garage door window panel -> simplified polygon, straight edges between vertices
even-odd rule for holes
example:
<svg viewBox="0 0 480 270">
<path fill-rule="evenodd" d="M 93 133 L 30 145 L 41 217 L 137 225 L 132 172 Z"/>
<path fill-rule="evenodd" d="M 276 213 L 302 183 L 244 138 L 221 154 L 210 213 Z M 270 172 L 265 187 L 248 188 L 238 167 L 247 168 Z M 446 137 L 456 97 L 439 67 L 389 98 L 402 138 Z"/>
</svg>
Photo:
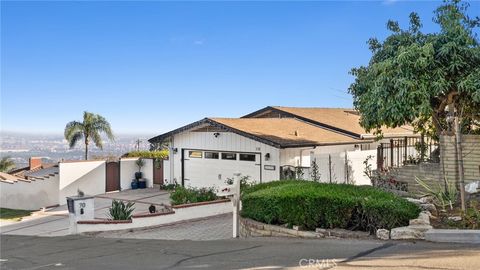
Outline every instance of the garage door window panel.
<svg viewBox="0 0 480 270">
<path fill-rule="evenodd" d="M 203 154 L 202 151 L 189 151 L 189 157 L 192 158 L 202 158 Z"/>
<path fill-rule="evenodd" d="M 207 152 L 203 153 L 205 154 L 205 159 L 219 159 L 219 153 L 217 152 Z"/>
<path fill-rule="evenodd" d="M 221 156 L 222 160 L 237 160 L 237 154 L 235 153 L 222 153 Z"/>
<path fill-rule="evenodd" d="M 254 154 L 239 154 L 239 159 L 242 161 L 248 161 L 255 162 L 256 160 L 256 155 Z"/>
</svg>

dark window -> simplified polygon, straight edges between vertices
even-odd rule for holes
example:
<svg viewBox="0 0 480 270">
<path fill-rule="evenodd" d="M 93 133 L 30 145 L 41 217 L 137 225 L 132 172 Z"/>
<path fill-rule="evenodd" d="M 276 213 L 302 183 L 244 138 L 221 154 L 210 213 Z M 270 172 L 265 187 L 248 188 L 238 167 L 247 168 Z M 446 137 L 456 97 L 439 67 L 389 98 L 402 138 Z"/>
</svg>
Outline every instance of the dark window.
<svg viewBox="0 0 480 270">
<path fill-rule="evenodd" d="M 189 151 L 189 157 L 192 158 L 202 158 L 202 151 Z"/>
<path fill-rule="evenodd" d="M 221 156 L 222 159 L 227 160 L 236 160 L 236 158 L 237 154 L 235 153 L 222 153 Z"/>
<path fill-rule="evenodd" d="M 254 154 L 240 154 L 239 157 L 240 160 L 245 161 L 251 161 L 255 162 L 256 160 L 256 155 Z"/>
<path fill-rule="evenodd" d="M 219 159 L 219 153 L 217 152 L 205 152 L 205 159 Z"/>
</svg>

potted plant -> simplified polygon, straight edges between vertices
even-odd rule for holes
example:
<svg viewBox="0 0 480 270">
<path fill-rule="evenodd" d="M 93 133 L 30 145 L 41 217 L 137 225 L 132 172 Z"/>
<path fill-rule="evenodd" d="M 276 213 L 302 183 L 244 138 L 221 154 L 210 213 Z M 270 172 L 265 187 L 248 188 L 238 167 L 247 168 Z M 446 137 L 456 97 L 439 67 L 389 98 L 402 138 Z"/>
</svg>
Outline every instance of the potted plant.
<svg viewBox="0 0 480 270">
<path fill-rule="evenodd" d="M 146 186 L 146 179 L 144 178 L 142 178 L 138 180 L 138 188 L 142 189 L 146 188 L 147 184 Z"/>
<path fill-rule="evenodd" d="M 132 179 L 131 185 L 131 189 L 137 189 L 138 187 L 138 180 L 136 179 Z"/>
<path fill-rule="evenodd" d="M 143 178 L 143 175 L 141 171 L 142 168 L 145 164 L 145 160 L 144 162 L 143 158 L 140 158 L 135 162 L 139 169 L 138 172 L 135 173 L 135 177 L 137 181 L 138 188 L 146 188 L 146 179 Z"/>
<path fill-rule="evenodd" d="M 144 162 L 143 158 L 139 158 L 139 159 L 135 161 L 135 165 L 136 164 L 138 168 L 138 172 L 135 173 L 135 178 L 137 181 L 141 179 L 143 175 L 142 174 L 141 170 L 144 165 L 145 165 L 145 160 Z"/>
</svg>

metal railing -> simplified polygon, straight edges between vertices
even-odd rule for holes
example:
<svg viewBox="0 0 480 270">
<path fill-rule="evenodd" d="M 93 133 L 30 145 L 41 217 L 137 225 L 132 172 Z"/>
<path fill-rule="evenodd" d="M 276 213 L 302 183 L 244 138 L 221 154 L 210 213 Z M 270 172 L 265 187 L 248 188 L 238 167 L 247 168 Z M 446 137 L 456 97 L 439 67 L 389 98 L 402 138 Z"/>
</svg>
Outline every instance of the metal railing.
<svg viewBox="0 0 480 270">
<path fill-rule="evenodd" d="M 435 151 L 438 147 L 437 142 L 430 138 L 423 137 L 407 137 L 396 139 L 392 139 L 387 143 L 380 143 L 377 149 L 377 169 L 384 170 L 389 168 L 400 167 L 409 164 L 418 164 L 426 161 L 433 162 L 437 162 L 437 160 L 434 156 Z"/>
</svg>

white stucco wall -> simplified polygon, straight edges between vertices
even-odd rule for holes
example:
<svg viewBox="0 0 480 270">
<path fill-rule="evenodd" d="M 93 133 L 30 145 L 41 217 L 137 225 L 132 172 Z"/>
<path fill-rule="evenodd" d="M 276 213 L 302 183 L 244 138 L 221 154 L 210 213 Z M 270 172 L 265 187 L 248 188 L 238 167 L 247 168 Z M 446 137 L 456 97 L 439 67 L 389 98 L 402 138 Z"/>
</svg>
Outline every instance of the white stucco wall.
<svg viewBox="0 0 480 270">
<path fill-rule="evenodd" d="M 171 184 L 169 180 L 170 172 L 170 161 L 168 160 L 163 160 L 163 174 L 164 184 L 166 185 Z"/>
<path fill-rule="evenodd" d="M 106 189 L 106 172 L 105 161 L 80 161 L 76 162 L 59 162 L 59 204 L 66 204 L 66 197 L 76 195 L 79 188 L 82 191 L 87 195 L 96 195 L 105 193 Z"/>
<path fill-rule="evenodd" d="M 138 172 L 138 167 L 135 163 L 139 158 L 122 158 L 120 161 L 120 184 L 121 190 L 131 189 L 131 183 L 135 176 L 135 172 Z M 153 165 L 154 167 L 153 159 L 144 159 L 145 165 L 141 169 L 142 175 L 147 181 L 147 187 L 153 187 Z"/>
<path fill-rule="evenodd" d="M 20 181 L 13 183 L 0 182 L 0 207 L 5 208 L 29 210 L 37 210 L 43 207 L 51 206 L 59 204 L 59 175 L 51 176 L 42 180 L 38 180 L 27 182 Z"/>
<path fill-rule="evenodd" d="M 369 163 L 372 164 L 372 169 L 376 169 L 376 147 L 371 150 L 363 150 L 365 151 L 355 150 L 355 145 L 338 145 L 334 146 L 321 146 L 314 148 L 297 148 L 281 149 L 281 165 L 299 166 L 306 167 L 311 167 L 311 161 L 315 158 L 320 176 L 320 182 L 330 182 L 330 180 L 335 183 L 353 183 L 357 185 L 370 185 L 370 179 L 364 175 L 364 170 L 365 166 L 363 163 L 370 154 L 372 158 Z M 311 169 L 304 169 L 304 179 L 311 179 Z M 347 155 L 347 161 L 345 157 Z"/>
<path fill-rule="evenodd" d="M 288 148 L 280 150 L 280 160 L 281 166 L 287 165 L 294 166 L 310 167 L 311 161 L 311 156 L 314 155 L 318 156 L 322 156 L 326 154 L 334 154 L 342 153 L 346 151 L 353 151 L 356 147 L 352 144 L 348 144 L 346 145 L 340 145 L 324 146 L 301 148 Z"/>
<path fill-rule="evenodd" d="M 262 178 L 262 182 L 267 182 L 279 179 L 280 174 L 279 170 L 280 162 L 280 153 L 279 149 L 263 143 L 229 132 L 220 132 L 219 136 L 215 137 L 213 132 L 191 132 L 187 131 L 174 136 L 172 146 L 170 147 L 179 149 L 176 154 L 171 151 L 170 162 L 170 168 L 173 173 L 173 177 L 180 185 L 182 180 L 181 169 L 181 154 L 183 149 L 194 149 L 205 150 L 226 151 L 241 152 L 260 153 L 262 166 L 261 170 Z M 276 170 L 265 170 L 265 165 L 274 165 Z M 265 156 L 268 152 L 270 155 L 270 160 L 265 160 Z M 171 180 L 171 176 L 165 174 L 165 178 Z"/>
<path fill-rule="evenodd" d="M 123 230 L 125 229 L 140 228 L 155 226 L 193 219 L 214 216 L 229 213 L 233 211 L 232 203 L 230 201 L 220 202 L 222 203 L 209 204 L 191 207 L 174 209 L 175 213 L 173 214 L 137 218 L 133 217 L 131 223 L 109 224 L 77 224 L 77 233 L 100 231 Z"/>
<path fill-rule="evenodd" d="M 377 154 L 377 150 L 369 150 L 367 151 L 351 151 L 347 152 L 350 173 L 354 181 L 355 185 L 371 185 L 371 180 L 366 176 L 364 172 L 365 170 L 365 166 L 364 162 L 368 156 L 373 157 L 367 163 L 371 165 L 371 169 L 374 170 L 377 168 L 376 158 Z"/>
</svg>

